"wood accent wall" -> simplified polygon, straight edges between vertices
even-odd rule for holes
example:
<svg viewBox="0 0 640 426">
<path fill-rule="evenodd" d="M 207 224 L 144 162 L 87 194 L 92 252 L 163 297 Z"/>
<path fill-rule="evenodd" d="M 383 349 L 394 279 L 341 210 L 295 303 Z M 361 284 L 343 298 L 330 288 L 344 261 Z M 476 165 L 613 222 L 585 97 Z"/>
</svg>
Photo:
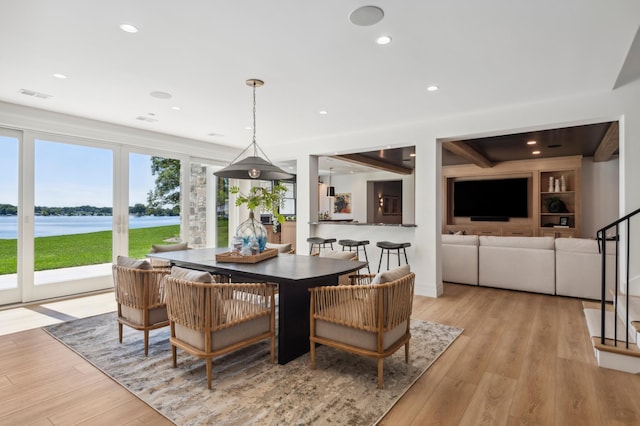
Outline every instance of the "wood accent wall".
<svg viewBox="0 0 640 426">
<path fill-rule="evenodd" d="M 464 230 L 467 234 L 486 235 L 536 236 L 545 235 L 580 237 L 581 201 L 580 183 L 581 177 L 582 156 L 570 156 L 553 158 L 511 161 L 499 163 L 490 168 L 483 168 L 473 165 L 442 166 L 442 192 L 443 196 L 442 215 L 443 219 L 442 232 L 446 233 Z M 453 184 L 456 179 L 519 178 L 523 177 L 529 178 L 529 199 L 528 208 L 529 212 L 527 218 L 512 218 L 507 222 L 484 222 L 472 221 L 467 217 L 453 217 Z M 572 212 L 572 229 L 542 228 L 541 215 L 542 209 L 541 202 L 541 193 L 548 190 L 541 181 L 541 173 L 554 171 L 569 171 L 573 174 L 575 182 L 572 190 L 575 194 L 574 212 Z"/>
</svg>

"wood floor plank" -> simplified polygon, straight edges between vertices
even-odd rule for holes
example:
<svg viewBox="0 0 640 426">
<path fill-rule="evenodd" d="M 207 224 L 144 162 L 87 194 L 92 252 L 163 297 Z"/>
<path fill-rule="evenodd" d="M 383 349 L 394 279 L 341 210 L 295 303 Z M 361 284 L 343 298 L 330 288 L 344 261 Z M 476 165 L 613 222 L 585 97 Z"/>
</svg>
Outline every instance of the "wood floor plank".
<svg viewBox="0 0 640 426">
<path fill-rule="evenodd" d="M 580 424 L 585 425 L 595 423 L 600 421 L 600 412 L 598 408 L 597 397 L 593 384 L 590 372 L 594 367 L 588 364 L 573 360 L 566 359 L 559 357 L 557 361 L 556 378 L 556 403 L 564 409 L 555 411 L 555 424 Z"/>
<path fill-rule="evenodd" d="M 517 380 L 496 374 L 486 373 L 478 385 L 474 394 L 459 424 L 464 426 L 487 425 L 494 425 L 505 424 L 509 416 L 509 411 L 515 389 L 517 384 Z"/>
</svg>

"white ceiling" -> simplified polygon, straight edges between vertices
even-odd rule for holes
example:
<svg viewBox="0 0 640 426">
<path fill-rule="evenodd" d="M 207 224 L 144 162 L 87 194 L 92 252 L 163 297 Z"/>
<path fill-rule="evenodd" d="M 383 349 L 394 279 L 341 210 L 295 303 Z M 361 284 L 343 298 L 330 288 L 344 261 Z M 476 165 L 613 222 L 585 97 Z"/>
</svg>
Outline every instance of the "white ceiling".
<svg viewBox="0 0 640 426">
<path fill-rule="evenodd" d="M 640 1 L 618 0 L 614 3 L 600 0 L 450 0 L 378 0 L 371 2 L 385 10 L 384 20 L 370 27 L 357 27 L 347 19 L 353 9 L 371 3 L 357 0 L 305 2 L 297 0 L 248 0 L 228 1 L 119 0 L 101 1 L 70 0 L 0 0 L 0 53 L 0 100 L 139 128 L 242 148 L 250 144 L 252 95 L 244 80 L 258 77 L 267 83 L 257 91 L 257 141 L 263 148 L 317 137 L 467 113 L 475 110 L 568 96 L 578 93 L 612 90 L 624 65 L 639 62 L 626 58 L 640 24 Z M 20 94 L 21 88 L 52 95 L 48 100 Z M 118 27 L 127 22 L 140 28 L 137 34 L 124 33 Z M 385 33 L 394 40 L 387 46 L 376 45 L 375 38 Z M 149 95 L 153 90 L 171 93 L 173 99 L 158 99 Z M 432 83 L 441 87 L 436 93 L 425 90 Z M 157 119 L 152 123 L 138 120 L 139 115 Z M 68 79 L 53 78 L 54 73 L 66 74 Z"/>
</svg>

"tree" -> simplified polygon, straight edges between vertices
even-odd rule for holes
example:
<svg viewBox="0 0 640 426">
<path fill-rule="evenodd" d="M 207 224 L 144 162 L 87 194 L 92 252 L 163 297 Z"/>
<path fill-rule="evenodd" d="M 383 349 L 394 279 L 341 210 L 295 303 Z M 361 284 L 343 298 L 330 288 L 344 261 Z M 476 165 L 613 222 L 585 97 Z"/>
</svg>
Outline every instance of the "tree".
<svg viewBox="0 0 640 426">
<path fill-rule="evenodd" d="M 153 156 L 151 159 L 151 169 L 152 175 L 156 176 L 155 181 L 155 189 L 150 191 L 147 196 L 148 206 L 150 210 L 155 210 L 163 208 L 168 208 L 179 214 L 180 202 L 180 160 L 166 158 Z"/>
<path fill-rule="evenodd" d="M 227 207 L 228 209 L 229 187 L 229 180 L 226 178 L 221 178 L 221 177 L 217 179 L 217 187 L 216 208 L 217 216 L 220 218 L 227 218 L 228 214 Z"/>
<path fill-rule="evenodd" d="M 136 203 L 133 207 L 130 207 L 130 214 L 132 214 L 138 216 L 142 216 L 146 214 L 147 208 L 146 206 L 140 203 Z"/>
</svg>

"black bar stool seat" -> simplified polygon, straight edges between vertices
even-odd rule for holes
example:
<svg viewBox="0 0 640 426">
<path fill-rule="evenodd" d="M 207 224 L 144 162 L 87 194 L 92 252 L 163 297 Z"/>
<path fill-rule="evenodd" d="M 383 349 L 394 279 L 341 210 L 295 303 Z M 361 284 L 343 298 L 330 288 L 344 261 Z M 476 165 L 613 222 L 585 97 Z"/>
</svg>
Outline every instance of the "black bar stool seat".
<svg viewBox="0 0 640 426">
<path fill-rule="evenodd" d="M 342 245 L 342 251 L 345 251 L 345 247 L 348 247 L 351 253 L 353 247 L 358 254 L 361 247 L 364 252 L 366 261 L 367 263 L 366 268 L 370 274 L 370 269 L 368 260 L 368 256 L 366 250 L 366 246 L 371 242 L 368 240 L 361 240 L 343 239 L 338 241 L 338 244 Z"/>
<path fill-rule="evenodd" d="M 406 248 L 411 246 L 411 243 L 407 242 L 398 243 L 387 241 L 376 242 L 377 247 L 381 248 L 381 253 L 379 263 L 378 272 L 380 272 L 381 265 L 382 259 L 384 255 L 386 249 L 387 259 L 387 271 L 389 268 L 389 258 L 391 250 L 395 250 L 397 252 L 395 253 L 398 257 L 398 267 L 401 263 L 400 258 L 400 251 L 402 248 L 404 255 L 406 264 L 408 265 L 408 260 L 406 252 Z"/>
<path fill-rule="evenodd" d="M 310 250 L 309 254 L 311 255 L 315 246 L 318 250 L 319 252 L 321 248 L 325 248 L 328 243 L 333 251 L 333 244 L 337 240 L 334 238 L 310 237 L 306 239 L 308 240 L 306 241 L 310 243 Z"/>
</svg>

